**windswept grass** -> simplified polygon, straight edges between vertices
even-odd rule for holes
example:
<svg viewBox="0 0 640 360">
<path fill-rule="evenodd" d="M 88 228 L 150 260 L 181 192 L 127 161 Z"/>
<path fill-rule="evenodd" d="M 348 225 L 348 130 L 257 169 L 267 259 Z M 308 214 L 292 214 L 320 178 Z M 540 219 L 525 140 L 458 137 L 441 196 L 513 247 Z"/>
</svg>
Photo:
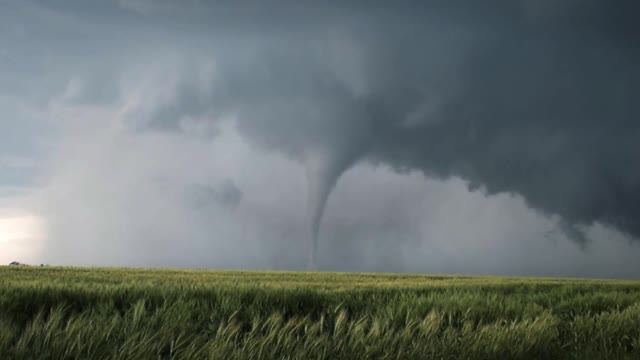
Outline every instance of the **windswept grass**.
<svg viewBox="0 0 640 360">
<path fill-rule="evenodd" d="M 0 359 L 411 359 L 640 359 L 640 282 L 517 278 L 274 272 L 244 272 L 63 268 L 0 268 Z"/>
</svg>

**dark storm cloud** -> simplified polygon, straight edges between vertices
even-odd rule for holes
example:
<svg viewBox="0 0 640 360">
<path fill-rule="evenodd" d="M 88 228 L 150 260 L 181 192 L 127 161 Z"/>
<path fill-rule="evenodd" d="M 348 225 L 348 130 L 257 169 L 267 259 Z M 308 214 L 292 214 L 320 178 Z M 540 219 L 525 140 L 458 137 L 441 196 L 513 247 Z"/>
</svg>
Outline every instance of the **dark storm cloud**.
<svg viewBox="0 0 640 360">
<path fill-rule="evenodd" d="M 598 223 L 613 226 L 636 237 L 640 236 L 640 168 L 634 165 L 640 152 L 640 113 L 636 97 L 640 88 L 640 33 L 634 19 L 640 7 L 635 1 L 493 1 L 478 2 L 462 1 L 339 2 L 310 3 L 298 2 L 199 3 L 172 13 L 176 3 L 164 2 L 158 7 L 147 1 L 121 1 L 150 24 L 156 19 L 195 19 L 192 29 L 219 34 L 221 38 L 206 45 L 219 50 L 215 55 L 217 70 L 206 97 L 187 82 L 182 87 L 175 104 L 168 104 L 150 121 L 166 125 L 185 113 L 236 114 L 240 131 L 257 144 L 277 150 L 310 164 L 312 195 L 316 192 L 315 218 L 321 215 L 326 197 L 342 172 L 361 159 L 385 163 L 400 171 L 414 169 L 439 178 L 460 177 L 491 195 L 504 192 L 522 195 L 532 208 L 562 217 L 574 239 L 584 239 L 576 225 Z M 219 41 L 225 38 L 235 46 Z"/>
<path fill-rule="evenodd" d="M 595 233 L 588 225 L 602 223 L 639 237 L 640 174 L 635 162 L 639 150 L 638 94 L 640 42 L 634 16 L 640 10 L 634 1 L 579 0 L 395 1 L 206 1 L 134 0 L 88 1 L 70 0 L 8 1 L 0 13 L 0 78 L 0 96 L 7 95 L 39 110 L 60 128 L 58 161 L 52 169 L 54 185 L 47 190 L 52 228 L 49 254 L 70 261 L 88 253 L 103 264 L 136 262 L 148 255 L 155 265 L 198 264 L 272 266 L 263 256 L 271 253 L 282 268 L 299 267 L 303 236 L 301 199 L 305 194 L 296 162 L 274 171 L 272 151 L 239 161 L 244 140 L 255 150 L 269 149 L 305 164 L 309 190 L 308 231 L 315 239 L 325 207 L 329 206 L 317 262 L 327 268 L 350 270 L 459 271 L 546 274 L 615 274 L 619 257 L 626 259 L 625 277 L 637 274 L 632 250 L 618 246 L 607 232 L 593 243 L 597 256 L 568 247 L 556 252 L 535 232 L 549 223 L 537 218 L 527 225 L 527 216 L 511 217 L 510 203 L 520 201 L 557 221 L 564 234 L 583 244 Z M 11 152 L 24 143 L 20 123 L 3 114 L 17 113 L 5 106 L 2 114 L 12 123 L 0 129 L 0 149 Z M 442 183 L 456 186 L 447 192 L 414 174 L 446 179 L 462 177 L 471 188 L 498 195 L 487 200 L 481 193 L 468 194 L 456 178 Z M 185 203 L 183 190 L 190 184 L 205 184 L 195 191 L 197 200 L 211 207 L 207 212 Z M 160 169 L 176 182 L 171 191 L 150 185 Z M 241 193 L 217 186 L 226 177 L 236 180 Z M 371 175 L 358 167 L 356 163 L 380 164 Z M 236 128 L 222 132 L 220 125 L 230 119 Z M 407 177 L 412 179 L 409 193 L 402 190 Z M 230 142 L 214 151 L 208 145 Z M 377 175 L 383 183 L 376 187 L 371 184 Z M 352 169 L 334 190 L 338 180 L 348 169 Z M 189 241 L 191 253 L 177 239 Z M 326 202 L 335 189 L 335 204 Z M 495 205 L 491 212 L 478 204 Z"/>
</svg>

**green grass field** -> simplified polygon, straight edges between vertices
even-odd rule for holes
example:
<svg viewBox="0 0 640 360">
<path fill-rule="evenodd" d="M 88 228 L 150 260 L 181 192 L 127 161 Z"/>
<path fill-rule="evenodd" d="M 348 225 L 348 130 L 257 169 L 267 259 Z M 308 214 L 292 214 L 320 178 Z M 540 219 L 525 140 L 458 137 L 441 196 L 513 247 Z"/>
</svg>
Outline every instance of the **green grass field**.
<svg viewBox="0 0 640 360">
<path fill-rule="evenodd" d="M 640 282 L 558 279 L 327 273 L 197 271 L 125 269 L 0 267 L 0 359 L 406 359 L 640 359 Z"/>
</svg>

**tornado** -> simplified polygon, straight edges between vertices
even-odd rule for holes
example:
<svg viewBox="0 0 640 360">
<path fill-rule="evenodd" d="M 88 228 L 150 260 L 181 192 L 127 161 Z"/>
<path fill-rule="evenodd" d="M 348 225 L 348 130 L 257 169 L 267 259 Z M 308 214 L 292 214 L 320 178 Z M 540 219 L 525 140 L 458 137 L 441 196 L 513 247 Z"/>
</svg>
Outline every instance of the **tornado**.
<svg viewBox="0 0 640 360">
<path fill-rule="evenodd" d="M 317 270 L 317 250 L 320 227 L 324 213 L 325 208 L 331 193 L 337 182 L 343 173 L 353 164 L 355 156 L 350 155 L 346 152 L 337 150 L 338 149 L 314 149 L 305 153 L 304 160 L 308 185 L 307 222 L 308 248 L 308 259 L 307 268 L 310 270 Z"/>
</svg>

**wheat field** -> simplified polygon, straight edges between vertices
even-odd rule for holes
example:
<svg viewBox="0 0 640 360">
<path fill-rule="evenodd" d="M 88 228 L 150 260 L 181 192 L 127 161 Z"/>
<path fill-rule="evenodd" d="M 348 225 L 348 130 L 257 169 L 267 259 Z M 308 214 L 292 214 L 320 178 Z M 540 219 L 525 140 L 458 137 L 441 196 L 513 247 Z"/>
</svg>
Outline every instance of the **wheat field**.
<svg viewBox="0 0 640 360">
<path fill-rule="evenodd" d="M 0 267 L 0 359 L 640 359 L 640 282 L 572 279 L 341 273 L 182 270 L 32 267 Z"/>
</svg>

